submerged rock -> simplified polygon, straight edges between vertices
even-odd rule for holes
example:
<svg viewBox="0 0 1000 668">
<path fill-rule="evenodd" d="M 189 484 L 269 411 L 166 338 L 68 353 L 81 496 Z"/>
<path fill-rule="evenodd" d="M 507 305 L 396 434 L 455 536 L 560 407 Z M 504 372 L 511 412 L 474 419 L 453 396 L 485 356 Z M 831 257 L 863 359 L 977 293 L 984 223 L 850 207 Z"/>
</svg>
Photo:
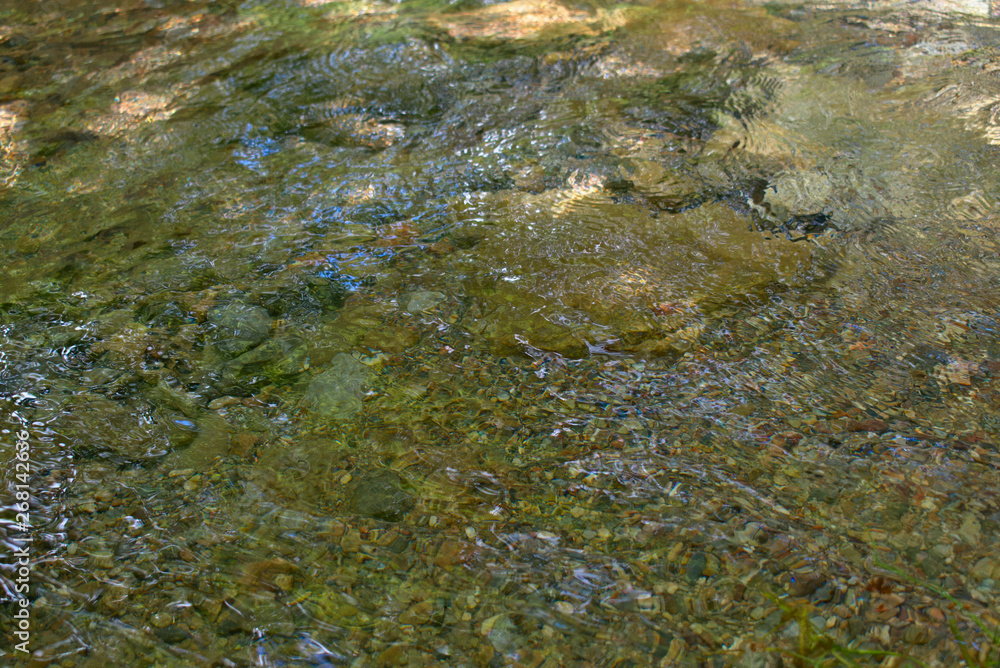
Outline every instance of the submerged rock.
<svg viewBox="0 0 1000 668">
<path fill-rule="evenodd" d="M 818 246 L 764 234 L 752 228 L 750 217 L 723 203 L 707 204 L 678 213 L 660 212 L 655 218 L 645 206 L 617 202 L 595 185 L 535 196 L 522 194 L 484 199 L 479 214 L 495 223 L 495 231 L 463 259 L 466 288 L 473 305 L 463 320 L 464 327 L 504 351 L 514 351 L 528 346 L 572 357 L 584 356 L 591 350 L 631 351 L 653 356 L 674 355 L 690 346 L 704 329 L 706 316 L 721 303 L 767 289 L 772 284 L 801 285 L 822 276 L 824 264 L 816 260 Z"/>
<path fill-rule="evenodd" d="M 519 351 L 526 346 L 557 353 L 569 357 L 578 358 L 587 354 L 588 348 L 586 341 L 587 333 L 566 325 L 551 322 L 542 315 L 529 309 L 529 304 L 502 304 L 490 309 L 489 314 L 481 318 L 468 321 L 467 326 L 469 331 L 485 337 L 495 347 L 503 351 Z"/>
<path fill-rule="evenodd" d="M 321 419 L 342 420 L 349 418 L 360 411 L 362 403 L 362 391 L 369 378 L 369 372 L 367 367 L 347 353 L 339 353 L 331 360 L 329 369 L 315 377 L 309 385 L 302 400 L 302 407 Z"/>
<path fill-rule="evenodd" d="M 147 367 L 147 355 L 152 350 L 156 350 L 161 345 L 158 339 L 148 327 L 134 322 L 95 344 L 91 348 L 92 355 L 103 355 L 102 359 L 105 366 L 137 372 L 144 371 Z"/>
<path fill-rule="evenodd" d="M 147 392 L 146 396 L 155 404 L 165 406 L 180 412 L 188 418 L 196 418 L 201 412 L 201 408 L 197 402 L 196 398 L 179 389 L 171 387 L 165 380 L 161 380 Z M 149 374 L 150 380 L 152 380 L 152 374 Z"/>
<path fill-rule="evenodd" d="M 407 293 L 402 300 L 405 306 L 405 310 L 410 313 L 416 313 L 429 310 L 433 308 L 445 300 L 446 296 L 442 293 L 435 291 L 417 291 L 415 292 Z"/>
<path fill-rule="evenodd" d="M 59 407 L 58 417 L 50 424 L 75 457 L 108 459 L 123 464 L 140 462 L 160 457 L 177 448 L 188 445 L 197 436 L 199 429 L 197 424 L 180 413 L 165 409 L 151 410 L 145 405 L 133 406 L 94 394 L 74 396 L 71 401 Z"/>
<path fill-rule="evenodd" d="M 139 309 L 137 315 L 141 321 L 145 322 L 148 326 L 174 332 L 189 320 L 188 313 L 184 306 L 173 300 L 153 301 Z"/>
<path fill-rule="evenodd" d="M 277 384 L 285 382 L 308 368 L 309 346 L 304 340 L 294 336 L 283 336 L 268 340 L 226 364 L 225 377 L 234 381 L 241 380 L 252 383 L 261 378 Z"/>
<path fill-rule="evenodd" d="M 262 342 L 270 332 L 272 321 L 267 311 L 261 307 L 236 302 L 211 309 L 206 319 L 216 328 L 214 344 L 215 348 L 229 356 L 239 355 Z"/>
<path fill-rule="evenodd" d="M 343 482 L 345 462 L 350 447 L 342 439 L 330 438 L 296 440 L 281 447 L 264 447 L 257 450 L 256 464 L 249 472 L 249 478 L 255 485 L 281 499 L 282 507 L 295 508 L 304 512 L 314 512 L 318 506 L 329 505 L 340 499 L 345 490 Z"/>
<path fill-rule="evenodd" d="M 392 354 L 398 354 L 417 343 L 420 338 L 420 332 L 413 327 L 390 326 L 369 330 L 360 341 L 361 345 L 370 349 Z"/>
<path fill-rule="evenodd" d="M 413 497 L 401 489 L 402 482 L 397 473 L 387 469 L 379 469 L 363 475 L 357 480 L 348 499 L 348 506 L 355 513 L 381 520 L 393 522 L 400 521 L 414 505 Z"/>
</svg>

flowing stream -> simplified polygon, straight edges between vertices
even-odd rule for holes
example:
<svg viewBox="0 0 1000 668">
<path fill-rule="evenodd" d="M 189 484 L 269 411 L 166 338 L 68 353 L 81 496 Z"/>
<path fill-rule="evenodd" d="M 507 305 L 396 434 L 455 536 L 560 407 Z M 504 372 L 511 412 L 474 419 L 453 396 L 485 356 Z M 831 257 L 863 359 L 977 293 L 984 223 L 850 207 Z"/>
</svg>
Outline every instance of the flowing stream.
<svg viewBox="0 0 1000 668">
<path fill-rule="evenodd" d="M 0 666 L 355 666 L 997 666 L 1000 658 L 1000 25 L 987 2 L 831 2 L 464 0 L 6 0 L 0 14 Z"/>
</svg>

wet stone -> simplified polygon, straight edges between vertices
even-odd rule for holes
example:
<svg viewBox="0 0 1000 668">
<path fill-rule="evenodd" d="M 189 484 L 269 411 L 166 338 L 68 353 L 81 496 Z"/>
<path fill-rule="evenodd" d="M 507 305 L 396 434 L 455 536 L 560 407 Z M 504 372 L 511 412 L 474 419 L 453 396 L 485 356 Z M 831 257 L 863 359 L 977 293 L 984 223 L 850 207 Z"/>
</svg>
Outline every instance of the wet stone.
<svg viewBox="0 0 1000 668">
<path fill-rule="evenodd" d="M 992 574 L 1000 569 L 1000 562 L 989 557 L 983 557 L 976 562 L 970 571 L 970 575 L 977 580 L 984 580 L 991 577 Z"/>
<path fill-rule="evenodd" d="M 708 560 L 707 555 L 703 552 L 695 552 L 691 557 L 687 563 L 685 571 L 685 575 L 690 582 L 695 582 L 703 576 Z"/>
<path fill-rule="evenodd" d="M 272 323 L 271 318 L 264 308 L 236 302 L 212 309 L 208 314 L 207 319 L 216 328 L 214 346 L 226 355 L 233 356 L 239 355 L 262 342 L 270 331 Z"/>
<path fill-rule="evenodd" d="M 112 381 L 121 376 L 121 371 L 104 367 L 97 367 L 87 371 L 81 375 L 80 381 L 83 386 L 96 386 L 103 385 Z"/>
<path fill-rule="evenodd" d="M 187 321 L 187 314 L 183 306 L 173 301 L 151 303 L 138 310 L 137 316 L 146 324 L 151 327 L 174 331 Z"/>
<path fill-rule="evenodd" d="M 799 637 L 799 623 L 796 621 L 792 621 L 784 630 L 782 633 L 783 637 L 791 639 Z"/>
<path fill-rule="evenodd" d="M 403 624 L 414 624 L 416 625 L 425 624 L 429 621 L 434 610 L 434 603 L 430 600 L 426 600 L 413 605 L 399 615 L 399 622 Z"/>
<path fill-rule="evenodd" d="M 397 354 L 416 344 L 420 337 L 419 333 L 415 328 L 399 327 L 380 327 L 369 330 L 361 339 L 361 345 L 371 349 Z"/>
<path fill-rule="evenodd" d="M 305 279 L 309 296 L 324 310 L 336 310 L 342 308 L 348 295 L 346 288 L 338 282 L 322 276 L 314 276 Z"/>
<path fill-rule="evenodd" d="M 834 591 L 833 587 L 829 583 L 825 583 L 820 588 L 816 590 L 812 597 L 813 602 L 820 603 L 824 603 L 829 602 L 833 599 Z"/>
<path fill-rule="evenodd" d="M 852 420 L 847 423 L 847 431 L 858 432 L 869 432 L 882 433 L 888 431 L 889 427 L 888 423 L 883 420 L 877 419 L 866 419 L 868 420 L 858 421 Z"/>
<path fill-rule="evenodd" d="M 381 469 L 359 476 L 348 499 L 348 506 L 353 512 L 376 519 L 394 522 L 401 520 L 414 505 L 413 497 L 401 489 L 402 481 L 396 473 L 387 469 Z"/>
<path fill-rule="evenodd" d="M 193 418 L 197 416 L 201 410 L 195 399 L 190 395 L 185 392 L 175 389 L 161 381 L 146 394 L 154 403 L 164 405 L 179 411 L 189 418 Z"/>
<path fill-rule="evenodd" d="M 110 337 L 120 332 L 130 326 L 134 324 L 132 311 L 125 309 L 118 309 L 98 315 L 88 326 L 88 329 L 92 335 L 101 339 Z"/>
<path fill-rule="evenodd" d="M 176 625 L 171 625 L 161 628 L 154 629 L 154 635 L 162 641 L 170 645 L 178 644 L 192 637 L 186 630 Z"/>
<path fill-rule="evenodd" d="M 280 574 L 274 577 L 274 582 L 277 587 L 286 593 L 289 592 L 293 589 L 294 579 L 290 574 Z"/>
<path fill-rule="evenodd" d="M 241 615 L 229 609 L 224 609 L 219 616 L 215 623 L 215 631 L 223 636 L 229 636 L 238 634 L 249 633 L 252 629 L 249 622 Z"/>
<path fill-rule="evenodd" d="M 405 310 L 410 313 L 416 313 L 432 309 L 445 300 L 446 296 L 443 293 L 434 291 L 418 291 L 405 294 L 403 302 L 405 305 Z"/>
<path fill-rule="evenodd" d="M 769 3 L 746 14 L 728 3 L 643 3 L 580 11 L 554 2 L 462 3 L 445 14 L 423 2 L 401 14 L 315 0 L 295 12 L 205 13 L 196 6 L 73 20 L 74 12 L 17 12 L 3 38 L 24 74 L 0 105 L 0 158 L 18 225 L 0 231 L 9 269 L 0 311 L 0 395 L 12 401 L 4 426 L 32 425 L 32 513 L 42 527 L 66 527 L 67 537 L 41 532 L 38 602 L 37 665 L 711 665 L 828 664 L 842 654 L 869 662 L 961 665 L 952 619 L 975 648 L 986 646 L 973 617 L 996 609 L 998 515 L 992 497 L 1000 371 L 996 317 L 996 172 L 979 136 L 999 141 L 989 84 L 994 27 L 954 21 L 936 38 L 932 21 L 823 14 L 800 3 Z M 337 24 L 337 49 L 307 24 L 315 8 Z M 21 148 L 39 141 L 49 167 L 19 169 Z M 822 210 L 836 218 L 837 234 L 801 239 Z M 53 135 L 66 121 L 94 128 L 95 142 Z M 122 129 L 86 120 L 114 98 Z M 160 25 L 152 49 L 130 52 L 150 21 Z M 186 82 L 176 99 L 124 89 L 158 90 L 173 80 Z M 899 565 L 908 577 L 876 579 L 881 561 Z M 97 84 L 101 95 L 74 96 L 75 80 Z M 856 103 L 873 95 L 908 114 Z M 151 112 L 168 107 L 178 118 L 163 127 Z M 963 104 L 958 124 L 934 110 Z M 962 599 L 951 606 L 935 582 Z M 434 31 L 452 36 L 443 52 Z"/>
<path fill-rule="evenodd" d="M 388 225 L 403 219 L 404 216 L 395 208 L 390 204 L 383 201 L 372 200 L 364 202 L 355 207 L 350 216 L 351 221 L 357 223 L 371 227 L 378 227 Z"/>
<path fill-rule="evenodd" d="M 981 533 L 981 523 L 974 513 L 967 513 L 963 519 L 963 521 L 957 533 L 960 538 L 971 544 L 976 544 L 980 541 Z"/>
<path fill-rule="evenodd" d="M 172 615 L 165 613 L 156 613 L 151 619 L 151 624 L 156 628 L 164 628 L 172 624 L 173 620 Z"/>
<path fill-rule="evenodd" d="M 174 449 L 188 445 L 199 432 L 195 423 L 179 414 L 175 414 L 168 410 L 150 411 L 143 408 L 133 408 L 97 395 L 86 394 L 76 397 L 64 407 L 65 413 L 55 423 L 73 452 L 82 456 L 104 455 L 108 453 L 123 460 L 138 461 L 159 457 Z M 112 432 L 115 438 L 106 438 Z"/>
<path fill-rule="evenodd" d="M 227 364 L 225 374 L 232 379 L 241 378 L 250 380 L 256 377 L 265 379 L 274 383 L 281 383 L 304 371 L 308 367 L 309 346 L 304 340 L 293 336 L 285 336 L 265 341 Z"/>
<path fill-rule="evenodd" d="M 512 306 L 505 305 L 500 307 L 487 318 L 470 323 L 469 328 L 473 333 L 482 335 L 498 350 L 505 353 L 521 352 L 526 344 L 533 347 L 563 355 L 572 358 L 583 357 L 588 351 L 586 344 L 570 329 L 553 323 L 537 313 L 524 313 Z"/>
<path fill-rule="evenodd" d="M 930 633 L 927 627 L 914 625 L 910 625 L 905 628 L 903 632 L 903 641 L 909 645 L 922 645 L 928 643 L 930 639 Z"/>
<path fill-rule="evenodd" d="M 775 629 L 782 621 L 784 616 L 780 610 L 776 610 L 767 615 L 763 620 L 760 626 L 760 630 L 765 633 L 769 633 Z"/>
<path fill-rule="evenodd" d="M 344 420 L 356 414 L 361 408 L 362 390 L 368 379 L 368 368 L 347 353 L 339 353 L 332 359 L 329 369 L 315 377 L 308 386 L 302 401 L 302 407 L 323 419 L 336 420 Z"/>
<path fill-rule="evenodd" d="M 818 573 L 802 573 L 795 576 L 789 584 L 788 589 L 789 594 L 797 597 L 808 596 L 812 594 L 822 587 L 825 579 L 823 575 Z"/>
<path fill-rule="evenodd" d="M 516 626 L 508 615 L 497 615 L 484 621 L 481 627 L 481 634 L 486 637 L 495 650 L 502 653 L 510 652 L 516 649 L 518 645 Z"/>
</svg>

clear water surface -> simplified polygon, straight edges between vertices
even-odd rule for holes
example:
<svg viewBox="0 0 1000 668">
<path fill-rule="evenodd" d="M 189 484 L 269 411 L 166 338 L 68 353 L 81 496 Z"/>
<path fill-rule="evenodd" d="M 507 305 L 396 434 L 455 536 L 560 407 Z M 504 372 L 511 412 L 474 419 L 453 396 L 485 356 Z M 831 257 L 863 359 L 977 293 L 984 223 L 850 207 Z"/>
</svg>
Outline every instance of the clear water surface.
<svg viewBox="0 0 1000 668">
<path fill-rule="evenodd" d="M 663 2 L 437 2 L 9 0 L 0 7 L 0 508 L 0 664 L 18 666 L 561 666 L 996 665 L 1000 591 L 1000 418 L 1000 172 L 1000 32 L 975 4 Z M 30 646 L 16 636 L 20 595 L 30 600 Z M 27 588 L 15 555 L 29 552 Z"/>
</svg>

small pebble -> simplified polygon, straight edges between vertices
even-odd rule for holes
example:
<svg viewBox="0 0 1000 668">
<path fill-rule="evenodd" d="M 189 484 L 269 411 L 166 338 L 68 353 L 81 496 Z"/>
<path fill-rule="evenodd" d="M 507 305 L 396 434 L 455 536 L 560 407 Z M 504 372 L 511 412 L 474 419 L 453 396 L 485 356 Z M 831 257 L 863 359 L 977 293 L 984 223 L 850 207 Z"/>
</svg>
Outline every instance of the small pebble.
<svg viewBox="0 0 1000 668">
<path fill-rule="evenodd" d="M 568 615 L 574 613 L 574 607 L 571 603 L 564 601 L 560 601 L 555 604 L 556 610 L 563 614 Z"/>
</svg>

